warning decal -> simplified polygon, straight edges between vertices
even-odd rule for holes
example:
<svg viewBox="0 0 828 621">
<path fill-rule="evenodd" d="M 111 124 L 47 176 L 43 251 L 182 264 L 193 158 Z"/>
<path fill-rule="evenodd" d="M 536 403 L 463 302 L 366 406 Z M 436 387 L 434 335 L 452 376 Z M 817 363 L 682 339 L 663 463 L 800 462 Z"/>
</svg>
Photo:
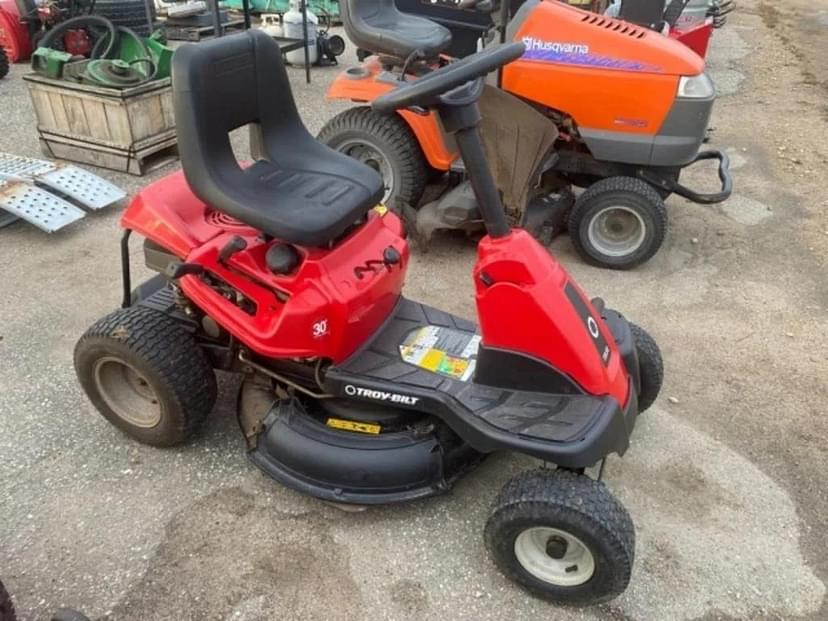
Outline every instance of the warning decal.
<svg viewBox="0 0 828 621">
<path fill-rule="evenodd" d="M 436 326 L 424 326 L 409 333 L 400 347 L 400 353 L 403 360 L 420 368 L 458 380 L 467 381 L 473 376 L 477 353 L 481 339 L 480 335 L 460 330 Z"/>
</svg>

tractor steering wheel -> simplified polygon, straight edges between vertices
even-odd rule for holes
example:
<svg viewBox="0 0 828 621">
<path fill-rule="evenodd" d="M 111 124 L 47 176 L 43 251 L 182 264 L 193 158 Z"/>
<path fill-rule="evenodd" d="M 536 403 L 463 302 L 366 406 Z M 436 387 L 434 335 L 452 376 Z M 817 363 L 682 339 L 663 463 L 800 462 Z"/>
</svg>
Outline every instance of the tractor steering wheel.
<svg viewBox="0 0 828 621">
<path fill-rule="evenodd" d="M 389 113 L 399 109 L 416 107 L 427 108 L 437 105 L 442 95 L 473 80 L 482 78 L 494 70 L 511 62 L 522 56 L 526 46 L 520 41 L 490 48 L 435 70 L 411 82 L 407 82 L 374 100 L 371 105 L 373 109 L 381 113 Z"/>
</svg>

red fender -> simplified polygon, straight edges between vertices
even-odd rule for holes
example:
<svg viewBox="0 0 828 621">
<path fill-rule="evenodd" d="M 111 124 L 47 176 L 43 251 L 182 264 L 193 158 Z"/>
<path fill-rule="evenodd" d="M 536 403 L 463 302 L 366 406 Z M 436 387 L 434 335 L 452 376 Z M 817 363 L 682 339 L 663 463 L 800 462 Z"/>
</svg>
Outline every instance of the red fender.
<svg viewBox="0 0 828 621">
<path fill-rule="evenodd" d="M 702 58 L 706 57 L 714 27 L 712 21 L 710 20 L 688 30 L 677 28 L 671 29 L 670 33 L 670 37 L 678 40 L 698 54 Z"/>
</svg>

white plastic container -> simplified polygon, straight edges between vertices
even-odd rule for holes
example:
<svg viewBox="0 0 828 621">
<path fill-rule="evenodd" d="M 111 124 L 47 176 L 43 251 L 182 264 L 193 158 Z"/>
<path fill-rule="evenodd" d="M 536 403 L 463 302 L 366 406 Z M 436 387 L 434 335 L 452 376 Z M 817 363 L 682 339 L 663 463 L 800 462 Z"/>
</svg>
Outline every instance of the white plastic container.
<svg viewBox="0 0 828 621">
<path fill-rule="evenodd" d="M 301 9 L 301 2 L 297 0 L 291 0 L 289 11 L 283 15 L 284 36 L 288 38 L 303 39 L 303 19 Z M 317 38 L 318 34 L 318 17 L 307 9 L 307 39 L 309 63 L 313 65 L 317 62 L 318 58 Z M 303 47 L 289 52 L 285 55 L 287 62 L 293 65 L 305 66 L 305 51 Z"/>
</svg>

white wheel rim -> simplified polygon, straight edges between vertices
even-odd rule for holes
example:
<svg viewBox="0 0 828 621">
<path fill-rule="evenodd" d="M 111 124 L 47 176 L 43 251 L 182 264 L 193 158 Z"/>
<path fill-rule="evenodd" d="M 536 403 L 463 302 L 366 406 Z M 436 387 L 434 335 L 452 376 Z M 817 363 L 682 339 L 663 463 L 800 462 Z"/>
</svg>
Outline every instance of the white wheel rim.
<svg viewBox="0 0 828 621">
<path fill-rule="evenodd" d="M 517 560 L 525 570 L 535 577 L 552 585 L 564 587 L 574 587 L 585 583 L 593 576 L 595 569 L 594 557 L 587 546 L 577 537 L 559 529 L 548 527 L 533 527 L 521 532 L 515 540 L 514 549 Z"/>
<path fill-rule="evenodd" d="M 590 220 L 587 233 L 590 244 L 599 251 L 606 256 L 619 257 L 629 255 L 640 248 L 646 238 L 646 226 L 641 216 L 634 210 L 625 206 L 618 205 L 606 207 L 600 211 Z"/>
<path fill-rule="evenodd" d="M 133 366 L 119 358 L 108 356 L 96 361 L 93 371 L 94 380 L 100 395 L 112 411 L 119 417 L 135 426 L 148 429 L 153 428 L 160 423 L 162 415 L 159 399 L 149 382 Z"/>
</svg>

